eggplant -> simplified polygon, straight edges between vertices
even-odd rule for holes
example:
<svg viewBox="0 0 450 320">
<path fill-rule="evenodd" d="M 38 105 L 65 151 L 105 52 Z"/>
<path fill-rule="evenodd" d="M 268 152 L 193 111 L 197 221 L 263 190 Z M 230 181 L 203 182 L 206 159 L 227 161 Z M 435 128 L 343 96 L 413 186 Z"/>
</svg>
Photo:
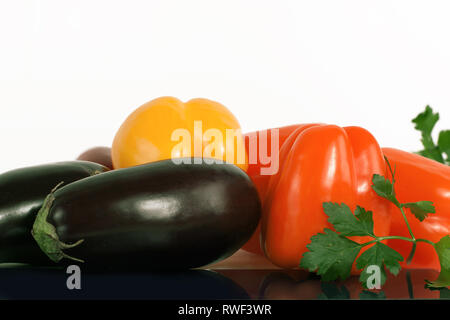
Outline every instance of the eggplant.
<svg viewBox="0 0 450 320">
<path fill-rule="evenodd" d="M 0 262 L 15 262 L 30 263 L 47 262 L 48 258 L 44 255 L 32 237 L 30 233 L 37 214 L 49 192 L 59 184 L 66 185 L 72 182 L 109 170 L 105 167 L 95 163 L 84 161 L 68 161 L 22 168 L 9 171 L 0 175 Z"/>
<path fill-rule="evenodd" d="M 41 248 L 53 261 L 58 262 L 65 258 L 85 262 L 84 267 L 131 268 L 170 269 L 183 269 L 199 267 L 224 259 L 239 249 L 252 235 L 260 219 L 261 206 L 257 191 L 247 174 L 235 165 L 227 164 L 188 163 L 175 164 L 172 160 L 164 160 L 137 166 L 108 172 L 72 183 L 49 194 L 36 219 L 32 233 Z M 194 160 L 186 157 L 183 162 Z"/>
</svg>

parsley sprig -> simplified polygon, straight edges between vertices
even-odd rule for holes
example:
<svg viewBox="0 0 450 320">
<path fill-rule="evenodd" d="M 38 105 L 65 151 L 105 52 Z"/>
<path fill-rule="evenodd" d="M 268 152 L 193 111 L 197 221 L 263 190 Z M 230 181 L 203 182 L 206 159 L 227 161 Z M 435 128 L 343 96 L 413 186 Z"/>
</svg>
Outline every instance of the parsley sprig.
<svg viewBox="0 0 450 320">
<path fill-rule="evenodd" d="M 435 143 L 432 137 L 432 132 L 436 124 L 439 119 L 439 113 L 434 113 L 431 107 L 427 105 L 425 110 L 412 120 L 413 123 L 415 123 L 415 129 L 421 132 L 422 139 L 421 140 L 424 149 L 418 152 L 417 153 L 425 157 L 432 159 L 441 163 L 450 165 L 450 130 L 442 130 L 439 134 L 437 143 Z"/>
<path fill-rule="evenodd" d="M 347 205 L 329 202 L 323 203 L 323 210 L 328 217 L 328 221 L 335 229 L 325 228 L 323 233 L 319 233 L 311 237 L 311 241 L 307 246 L 308 251 L 304 253 L 300 263 L 300 267 L 319 274 L 323 281 L 343 280 L 349 277 L 355 260 L 357 269 L 362 271 L 359 279 L 363 287 L 367 288 L 367 281 L 371 273 L 367 271 L 370 266 L 379 266 L 381 273 L 380 285 L 384 284 L 386 280 L 386 269 L 395 276 L 401 269 L 399 262 L 403 261 L 403 257 L 395 250 L 383 243 L 384 240 L 397 239 L 412 242 L 412 248 L 407 260 L 407 264 L 411 261 L 415 253 L 417 242 L 423 242 L 433 246 L 439 258 L 441 266 L 441 271 L 437 281 L 427 281 L 427 286 L 434 288 L 446 287 L 450 285 L 450 236 L 445 236 L 436 243 L 426 239 L 415 238 L 405 213 L 405 208 L 409 209 L 416 219 L 423 221 L 430 214 L 435 214 L 435 209 L 432 202 L 424 201 L 400 203 L 395 195 L 395 173 L 386 157 L 387 164 L 393 180 L 391 180 L 375 173 L 372 178 L 372 189 L 380 196 L 390 201 L 400 210 L 411 237 L 395 236 L 375 236 L 372 213 L 357 205 L 354 214 Z M 373 239 L 363 243 L 356 242 L 348 238 L 354 236 L 367 236 Z M 362 254 L 357 257 L 363 247 L 368 247 Z"/>
</svg>

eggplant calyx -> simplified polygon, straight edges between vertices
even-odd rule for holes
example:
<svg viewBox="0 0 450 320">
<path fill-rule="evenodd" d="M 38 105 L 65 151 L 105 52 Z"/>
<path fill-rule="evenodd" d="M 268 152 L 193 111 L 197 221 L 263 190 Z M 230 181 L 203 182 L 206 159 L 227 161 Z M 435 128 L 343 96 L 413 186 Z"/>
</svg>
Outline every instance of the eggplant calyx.
<svg viewBox="0 0 450 320">
<path fill-rule="evenodd" d="M 93 176 L 104 173 L 106 171 L 102 171 L 97 169 L 97 170 L 92 171 L 90 174 L 90 176 Z"/>
<path fill-rule="evenodd" d="M 82 239 L 72 244 L 68 244 L 60 241 L 55 228 L 51 223 L 47 222 L 48 215 L 55 198 L 53 193 L 56 187 L 46 198 L 36 217 L 31 233 L 33 237 L 43 252 L 53 261 L 57 263 L 64 258 L 70 259 L 79 262 L 83 263 L 83 260 L 70 256 L 63 252 L 63 249 L 67 249 L 75 247 L 82 243 L 84 240 Z"/>
</svg>

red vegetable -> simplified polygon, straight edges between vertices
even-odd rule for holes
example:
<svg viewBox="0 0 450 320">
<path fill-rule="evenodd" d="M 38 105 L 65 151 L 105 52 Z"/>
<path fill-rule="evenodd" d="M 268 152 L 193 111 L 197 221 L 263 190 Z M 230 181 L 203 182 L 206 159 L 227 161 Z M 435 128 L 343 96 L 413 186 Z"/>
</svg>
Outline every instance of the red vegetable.
<svg viewBox="0 0 450 320">
<path fill-rule="evenodd" d="M 260 238 L 261 247 L 267 256 L 274 264 L 288 268 L 297 267 L 311 237 L 329 226 L 326 216 L 322 209 L 322 203 L 330 201 L 348 204 L 352 210 L 358 205 L 374 212 L 375 232 L 379 236 L 388 235 L 390 223 L 389 203 L 376 195 L 371 188 L 371 178 L 374 173 L 385 174 L 385 162 L 381 150 L 373 136 L 365 129 L 357 127 L 342 128 L 334 125 L 306 124 L 280 128 L 280 149 L 278 174 L 263 177 L 258 169 L 263 167 L 262 163 L 250 164 L 248 173 L 255 184 L 262 198 L 263 210 L 260 235 L 256 233 L 244 249 L 258 253 L 257 239 Z M 360 242 L 367 239 L 352 237 L 355 241 Z M 259 131 L 258 136 L 263 135 Z"/>
</svg>

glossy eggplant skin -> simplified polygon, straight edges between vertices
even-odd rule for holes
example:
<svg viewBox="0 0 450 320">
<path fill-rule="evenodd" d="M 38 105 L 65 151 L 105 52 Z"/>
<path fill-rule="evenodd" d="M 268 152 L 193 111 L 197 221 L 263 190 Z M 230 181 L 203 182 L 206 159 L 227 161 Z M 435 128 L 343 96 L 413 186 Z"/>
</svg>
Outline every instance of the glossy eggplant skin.
<svg viewBox="0 0 450 320">
<path fill-rule="evenodd" d="M 67 161 L 41 165 L 17 169 L 6 172 L 0 175 L 0 263 L 5 262 L 34 263 L 48 263 L 48 259 L 42 252 L 30 234 L 36 215 L 43 203 L 46 196 L 54 187 L 63 182 L 62 186 L 81 179 L 103 172 L 108 171 L 106 167 L 92 162 L 82 161 Z"/>
<path fill-rule="evenodd" d="M 83 238 L 83 243 L 73 248 L 64 250 L 67 255 L 84 260 L 86 267 L 118 267 L 160 269 L 184 269 L 198 267 L 226 258 L 239 249 L 251 236 L 259 221 L 261 208 L 257 191 L 246 173 L 233 164 L 176 164 L 171 160 L 163 160 L 157 162 L 116 170 L 75 182 L 56 191 L 47 219 L 55 228 L 60 240 L 65 243 L 73 243 Z"/>
</svg>

